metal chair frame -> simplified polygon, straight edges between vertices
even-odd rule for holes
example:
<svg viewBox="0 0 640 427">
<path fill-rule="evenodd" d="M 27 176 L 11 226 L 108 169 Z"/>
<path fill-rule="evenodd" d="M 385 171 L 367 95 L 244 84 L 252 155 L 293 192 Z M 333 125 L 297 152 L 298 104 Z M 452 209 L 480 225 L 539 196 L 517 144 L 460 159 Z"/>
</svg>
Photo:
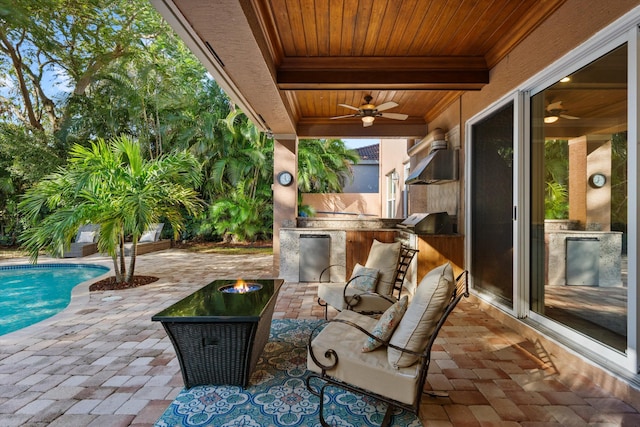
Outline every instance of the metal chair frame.
<svg viewBox="0 0 640 427">
<path fill-rule="evenodd" d="M 389 426 L 394 407 L 404 409 L 418 415 L 423 393 L 436 397 L 446 397 L 446 394 L 427 392 L 423 390 L 431 360 L 431 351 L 439 332 L 445 323 L 448 317 L 461 299 L 469 296 L 468 277 L 468 272 L 464 271 L 456 277 L 456 285 L 450 299 L 443 312 L 423 352 L 418 353 L 389 344 L 388 340 L 384 341 L 374 336 L 361 326 L 353 322 L 340 319 L 330 320 L 316 327 L 310 334 L 307 345 L 309 354 L 315 364 L 321 368 L 322 374 L 312 373 L 306 377 L 306 385 L 309 391 L 320 399 L 319 417 L 321 425 L 325 427 L 331 427 L 324 418 L 323 411 L 324 394 L 326 387 L 333 386 L 358 394 L 368 396 L 388 404 L 381 426 Z M 323 365 L 312 350 L 312 341 L 320 330 L 332 322 L 338 322 L 350 325 L 370 337 L 381 343 L 385 347 L 389 347 L 418 356 L 420 365 L 418 387 L 421 392 L 417 393 L 413 404 L 409 405 L 345 382 L 337 378 L 332 377 L 328 372 L 339 363 L 339 356 L 335 350 L 331 349 L 326 351 L 325 356 L 333 360 L 331 365 Z"/>
<path fill-rule="evenodd" d="M 348 309 L 364 314 L 380 314 L 380 312 L 363 312 L 358 310 L 357 307 L 361 300 L 362 295 L 371 295 L 388 301 L 391 305 L 400 299 L 405 278 L 408 273 L 412 260 L 419 251 L 402 245 L 399 255 L 398 262 L 393 283 L 392 293 L 389 295 L 384 295 L 374 292 L 364 292 L 349 296 L 347 296 L 347 289 L 353 281 L 362 276 L 356 276 L 347 281 L 343 289 L 343 298 Z M 329 304 L 318 298 L 317 303 L 324 308 L 324 315 L 326 321 L 327 319 Z M 331 265 L 322 270 L 319 278 L 321 283 L 323 275 L 333 267 L 345 267 L 338 265 Z M 393 294 L 397 291 L 397 296 Z"/>
</svg>

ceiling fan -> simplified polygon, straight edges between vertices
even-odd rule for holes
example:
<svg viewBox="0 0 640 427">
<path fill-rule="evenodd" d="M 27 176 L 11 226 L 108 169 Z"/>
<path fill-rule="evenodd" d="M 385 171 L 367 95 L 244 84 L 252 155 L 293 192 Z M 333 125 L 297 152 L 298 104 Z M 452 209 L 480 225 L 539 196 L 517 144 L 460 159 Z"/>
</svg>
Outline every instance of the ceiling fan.
<svg viewBox="0 0 640 427">
<path fill-rule="evenodd" d="M 371 104 L 373 98 L 369 95 L 364 96 L 365 103 L 359 107 L 355 107 L 347 104 L 337 104 L 340 106 L 349 109 L 357 111 L 357 113 L 333 117 L 330 119 L 336 119 L 354 117 L 360 117 L 363 123 L 363 127 L 368 127 L 372 125 L 376 117 L 380 117 L 398 120 L 406 120 L 409 115 L 398 113 L 384 113 L 382 112 L 400 105 L 392 101 L 386 102 L 378 106 Z"/>
<path fill-rule="evenodd" d="M 547 105 L 545 113 L 544 122 L 549 124 L 554 123 L 561 118 L 575 120 L 579 119 L 579 117 L 571 116 L 563 113 L 569 111 L 562 107 L 562 101 L 557 101 Z"/>
</svg>

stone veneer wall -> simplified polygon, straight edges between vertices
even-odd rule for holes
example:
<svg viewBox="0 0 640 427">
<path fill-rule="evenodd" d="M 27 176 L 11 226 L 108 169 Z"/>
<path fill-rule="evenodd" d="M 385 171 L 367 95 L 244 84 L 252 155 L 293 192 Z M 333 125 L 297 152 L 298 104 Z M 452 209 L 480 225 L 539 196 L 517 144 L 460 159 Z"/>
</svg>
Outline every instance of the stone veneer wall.
<svg viewBox="0 0 640 427">
<path fill-rule="evenodd" d="M 281 252 L 280 261 L 280 270 L 279 277 L 288 282 L 299 282 L 299 273 L 300 235 L 305 234 L 329 235 L 331 240 L 330 259 L 330 265 L 340 266 L 344 266 L 346 255 L 346 232 L 342 230 L 312 229 L 307 228 L 284 228 L 280 230 L 280 248 Z M 330 269 L 330 282 L 346 282 L 344 268 L 337 267 Z"/>
<path fill-rule="evenodd" d="M 598 287 L 611 287 L 622 286 L 621 271 L 622 232 L 607 232 L 568 230 L 554 230 L 545 232 L 545 239 L 547 247 L 548 258 L 547 275 L 547 286 L 562 286 L 566 285 L 566 264 L 567 260 L 566 251 L 566 242 L 567 238 L 597 238 L 599 242 L 598 271 Z"/>
<path fill-rule="evenodd" d="M 299 282 L 300 244 L 300 236 L 304 234 L 327 235 L 331 238 L 330 265 L 337 267 L 330 270 L 330 276 L 326 280 L 333 282 L 346 282 L 346 273 L 344 268 L 338 266 L 344 266 L 346 257 L 346 230 L 369 230 L 392 229 L 403 219 L 375 218 L 308 218 L 298 217 L 297 222 L 297 228 L 282 228 L 279 233 L 280 243 L 279 277 L 289 282 Z"/>
</svg>

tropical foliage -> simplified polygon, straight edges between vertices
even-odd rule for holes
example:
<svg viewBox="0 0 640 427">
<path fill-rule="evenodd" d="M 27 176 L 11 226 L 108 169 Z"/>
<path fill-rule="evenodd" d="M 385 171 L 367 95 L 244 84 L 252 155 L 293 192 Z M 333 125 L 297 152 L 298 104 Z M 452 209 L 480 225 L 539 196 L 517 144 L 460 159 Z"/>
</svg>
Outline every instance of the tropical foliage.
<svg viewBox="0 0 640 427">
<path fill-rule="evenodd" d="M 564 219 L 568 218 L 569 205 L 568 194 L 568 144 L 566 140 L 546 140 L 545 145 L 544 159 L 545 163 L 545 219 Z"/>
<path fill-rule="evenodd" d="M 147 0 L 0 0 L 0 240 L 0 244 L 16 242 L 16 236 L 30 224 L 16 207 L 22 195 L 49 173 L 67 165 L 81 146 L 89 150 L 101 139 L 110 140 L 124 134 L 134 138 L 145 161 L 162 158 L 164 154 L 187 150 L 202 164 L 200 183 L 197 190 L 207 208 L 200 215 L 186 215 L 187 229 L 181 229 L 181 238 L 244 240 L 269 238 L 272 230 L 273 141 L 261 134 L 230 101 L 200 63 L 159 16 Z M 300 141 L 299 152 L 301 163 L 299 169 L 300 190 L 307 192 L 338 191 L 350 175 L 350 163 L 358 158 L 339 140 Z"/>
<path fill-rule="evenodd" d="M 208 226 L 216 233 L 228 241 L 243 241 L 270 236 L 273 218 L 271 183 L 273 170 L 273 141 L 257 130 L 240 111 L 234 110 L 224 119 L 219 127 L 223 144 L 219 144 L 219 152 L 208 164 L 207 178 L 211 187 L 218 195 L 210 204 L 203 230 Z"/>
<path fill-rule="evenodd" d="M 352 176 L 352 170 L 351 165 L 359 162 L 359 155 L 353 150 L 347 149 L 342 141 L 338 139 L 331 139 L 321 140 L 313 139 L 311 140 L 301 140 L 299 144 L 298 165 L 301 172 L 298 177 L 300 191 L 308 193 L 340 192 L 343 187 Z"/>
<path fill-rule="evenodd" d="M 100 138 L 88 148 L 77 144 L 72 149 L 68 166 L 46 177 L 26 192 L 20 205 L 30 226 L 24 234 L 24 244 L 35 261 L 41 248 L 47 248 L 54 256 L 61 256 L 82 224 L 92 223 L 100 225 L 98 244 L 99 251 L 109 254 L 113 259 L 115 275 L 118 282 L 130 282 L 134 273 L 138 239 L 151 224 L 168 221 L 177 237 L 184 225 L 184 212 L 195 216 L 201 209 L 201 204 L 195 189 L 201 182 L 200 166 L 194 156 L 185 152 L 177 152 L 163 155 L 153 160 L 147 160 L 143 157 L 140 145 L 129 137 L 122 136 L 107 142 Z M 124 241 L 127 236 L 131 236 L 132 248 L 128 268 L 125 261 Z"/>
</svg>

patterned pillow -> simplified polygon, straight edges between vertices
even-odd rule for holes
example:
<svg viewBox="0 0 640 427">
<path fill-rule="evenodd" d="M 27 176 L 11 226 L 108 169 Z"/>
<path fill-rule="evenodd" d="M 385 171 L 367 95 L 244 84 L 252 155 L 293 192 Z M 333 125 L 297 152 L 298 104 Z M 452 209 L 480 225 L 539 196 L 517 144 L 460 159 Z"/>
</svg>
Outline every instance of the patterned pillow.
<svg viewBox="0 0 640 427">
<path fill-rule="evenodd" d="M 357 263 L 355 266 L 350 280 L 355 279 L 349 283 L 356 289 L 361 290 L 365 292 L 374 292 L 377 284 L 379 271 L 376 269 L 363 267 L 363 266 Z"/>
<path fill-rule="evenodd" d="M 407 309 L 408 303 L 408 296 L 403 296 L 400 300 L 386 310 L 382 315 L 370 333 L 384 341 L 388 340 L 399 323 Z M 370 352 L 382 345 L 380 342 L 368 336 L 362 348 L 362 352 Z"/>
</svg>

